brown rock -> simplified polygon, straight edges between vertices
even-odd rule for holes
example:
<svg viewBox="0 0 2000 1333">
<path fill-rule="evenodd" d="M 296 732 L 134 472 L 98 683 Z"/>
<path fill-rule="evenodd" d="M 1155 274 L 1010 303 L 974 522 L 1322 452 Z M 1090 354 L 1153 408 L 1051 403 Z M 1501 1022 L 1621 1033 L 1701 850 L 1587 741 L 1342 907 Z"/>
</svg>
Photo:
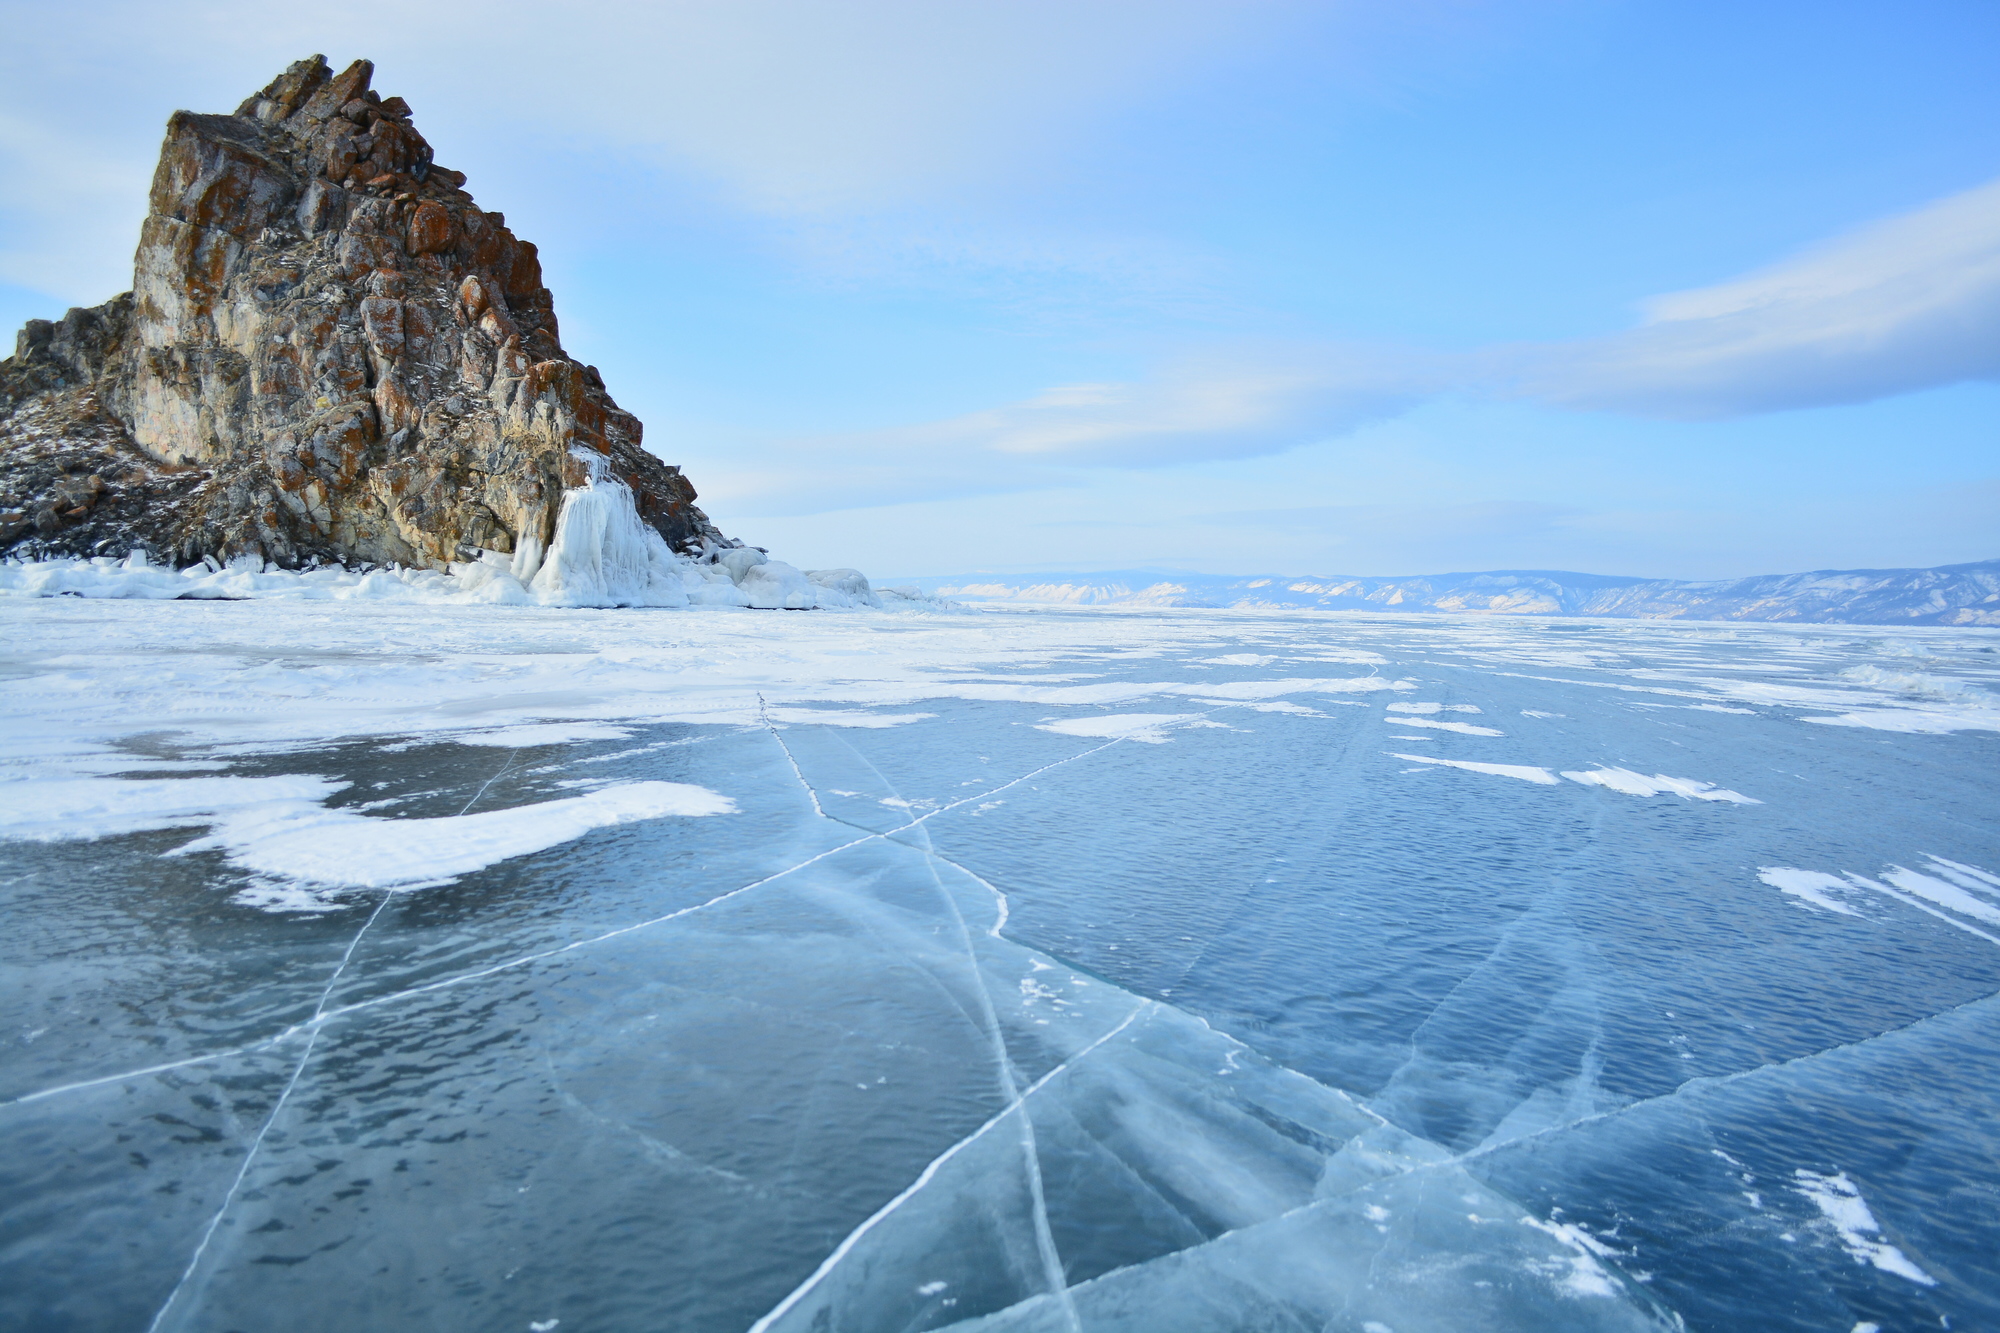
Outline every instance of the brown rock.
<svg viewBox="0 0 2000 1333">
<path fill-rule="evenodd" d="M 372 64 L 359 60 L 337 75 L 318 57 L 296 63 L 229 117 L 177 113 L 170 120 L 137 257 L 133 293 L 57 321 L 31 321 L 0 368 L 0 494 L 25 497 L 0 517 L 0 545 L 88 553 L 109 537 L 185 560 L 253 552 L 287 565 L 318 558 L 442 567 L 475 546 L 506 551 L 550 540 L 563 491 L 586 477 L 577 453 L 600 455 L 633 488 L 641 515 L 679 550 L 722 542 L 682 475 L 641 448 L 641 424 L 614 404 L 597 375 L 565 355 L 536 249 L 458 191 L 462 174 L 437 168 L 403 101 L 371 92 Z M 75 463 L 58 496 L 43 458 L 51 446 Z"/>
<path fill-rule="evenodd" d="M 443 253 L 456 247 L 459 234 L 459 229 L 450 211 L 440 203 L 427 200 L 416 206 L 408 226 L 407 248 L 412 255 Z"/>
</svg>

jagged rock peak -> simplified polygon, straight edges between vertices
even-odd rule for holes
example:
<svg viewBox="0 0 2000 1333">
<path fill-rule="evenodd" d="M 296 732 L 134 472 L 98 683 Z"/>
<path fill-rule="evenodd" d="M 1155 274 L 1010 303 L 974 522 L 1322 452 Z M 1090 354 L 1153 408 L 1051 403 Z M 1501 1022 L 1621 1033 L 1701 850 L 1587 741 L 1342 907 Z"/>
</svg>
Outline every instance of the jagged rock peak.
<svg viewBox="0 0 2000 1333">
<path fill-rule="evenodd" d="M 0 375 L 0 543 L 24 554 L 92 554 L 124 544 L 182 561 L 252 553 L 291 567 L 321 559 L 444 568 L 481 550 L 509 553 L 530 572 L 552 539 L 563 494 L 597 478 L 629 487 L 641 519 L 679 552 L 731 546 L 700 512 L 687 479 L 641 447 L 642 424 L 612 401 L 597 370 L 566 355 L 536 249 L 472 202 L 462 173 L 437 165 L 404 100 L 372 91 L 373 63 L 359 59 L 336 75 L 318 54 L 294 64 L 228 116 L 177 112 L 170 119 L 136 255 L 133 292 L 57 321 L 30 321 Z"/>
</svg>

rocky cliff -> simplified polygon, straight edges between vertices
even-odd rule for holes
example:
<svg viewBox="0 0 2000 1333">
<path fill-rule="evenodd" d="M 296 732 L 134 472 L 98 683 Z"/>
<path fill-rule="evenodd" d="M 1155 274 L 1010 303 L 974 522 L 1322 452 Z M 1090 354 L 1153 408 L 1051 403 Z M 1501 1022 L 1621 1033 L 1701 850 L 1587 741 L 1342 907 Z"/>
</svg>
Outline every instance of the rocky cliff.
<svg viewBox="0 0 2000 1333">
<path fill-rule="evenodd" d="M 337 75 L 319 55 L 298 63 L 228 116 L 178 112 L 170 119 L 136 256 L 133 291 L 55 322 L 31 321 L 0 368 L 0 549 L 24 556 L 124 554 L 135 548 L 176 564 L 255 557 L 289 568 L 330 561 L 435 568 L 500 552 L 523 584 L 531 580 L 555 536 L 564 496 L 592 483 L 628 490 L 640 521 L 683 556 L 734 546 L 707 521 L 686 478 L 641 447 L 641 423 L 614 403 L 597 371 L 565 354 L 535 248 L 473 202 L 461 173 L 437 165 L 404 100 L 371 91 L 372 63 L 358 60 Z"/>
</svg>

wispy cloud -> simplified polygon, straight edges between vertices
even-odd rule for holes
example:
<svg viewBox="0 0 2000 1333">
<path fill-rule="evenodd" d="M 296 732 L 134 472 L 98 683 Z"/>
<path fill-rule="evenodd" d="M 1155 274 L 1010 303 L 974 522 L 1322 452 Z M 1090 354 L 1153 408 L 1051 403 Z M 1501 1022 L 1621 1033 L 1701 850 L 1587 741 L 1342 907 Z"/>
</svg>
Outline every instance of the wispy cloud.
<svg viewBox="0 0 2000 1333">
<path fill-rule="evenodd" d="M 535 155 L 576 150 L 700 181 L 729 206 L 802 225 L 844 228 L 857 218 L 915 212 L 920 223 L 958 198 L 1002 189 L 1063 159 L 1097 124 L 1233 53 L 1270 40 L 1271 24 L 1299 0 L 1249 0 L 1223 7 L 1200 0 L 866 0 L 584 0 L 555 11 L 532 0 L 489 0 L 473 20 L 457 0 L 354 0 L 337 11 L 220 0 L 194 11 L 124 0 L 101 0 L 87 22 L 49 7 L 7 6 L 8 42 L 0 57 L 0 151 L 14 224 L 12 273 L 56 290 L 117 280 L 118 263 L 64 237 L 77 217 L 104 213 L 135 229 L 160 126 L 171 109 L 226 110 L 301 55 L 322 50 L 338 65 L 361 54 L 378 60 L 378 84 L 408 97 L 442 157 L 463 167 L 466 153 L 489 155 L 510 186 L 536 183 Z M 502 73 L 526 62 L 536 71 L 529 95 Z M 49 107 L 63 108 L 60 128 L 50 129 Z"/>
<path fill-rule="evenodd" d="M 1081 468 L 1143 468 L 1272 454 L 1343 435 L 1445 393 L 1535 400 L 1557 407 L 1679 419 L 1728 417 L 1858 402 L 1967 380 L 2000 378 L 2000 181 L 1850 234 L 1758 272 L 1708 288 L 1660 296 L 1642 303 L 1646 322 L 1610 336 L 1443 355 L 1364 346 L 1277 346 L 1181 361 L 1146 381 L 1061 385 L 1024 400 L 927 424 L 779 445 L 787 457 L 844 460 L 839 466 L 761 473 L 732 483 L 730 498 L 759 512 L 792 513 L 1058 484 Z"/>
<path fill-rule="evenodd" d="M 1181 361 L 1145 381 L 1058 385 L 1024 400 L 951 418 L 894 429 L 772 442 L 759 448 L 760 467 L 737 473 L 707 471 L 707 492 L 751 513 L 799 513 L 1063 484 L 1084 469 L 1143 469 L 1277 453 L 1402 412 L 1448 384 L 1433 358 L 1368 349 L 1289 348 Z"/>
<path fill-rule="evenodd" d="M 1715 286 L 1657 297 L 1643 304 L 1647 319 L 1637 328 L 1607 337 L 1512 351 L 1520 393 L 1560 406 L 1683 418 L 1720 417 L 1859 402 L 1966 380 L 2000 378 L 2000 180 L 1857 231 L 1755 273 Z"/>
</svg>

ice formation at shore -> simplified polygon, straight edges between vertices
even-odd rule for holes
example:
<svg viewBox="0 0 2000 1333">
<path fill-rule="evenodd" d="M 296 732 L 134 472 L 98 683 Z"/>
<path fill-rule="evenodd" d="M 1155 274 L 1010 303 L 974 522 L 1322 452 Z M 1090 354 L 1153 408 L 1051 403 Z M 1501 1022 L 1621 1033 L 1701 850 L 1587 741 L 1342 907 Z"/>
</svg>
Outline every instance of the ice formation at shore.
<svg viewBox="0 0 2000 1333">
<path fill-rule="evenodd" d="M 803 571 L 754 547 L 706 545 L 698 557 L 678 555 L 638 514 L 630 489 L 596 461 L 587 484 L 565 492 L 553 538 L 546 551 L 531 541 L 512 554 L 486 550 L 444 572 L 403 567 L 283 569 L 250 555 L 222 563 L 210 558 L 181 570 L 151 563 L 142 550 L 126 556 L 0 562 L 0 594 L 153 600 L 278 598 L 320 600 L 430 601 L 564 607 L 659 607 L 714 606 L 798 610 L 946 604 L 913 588 L 875 589 L 859 571 L 845 568 Z"/>
</svg>

